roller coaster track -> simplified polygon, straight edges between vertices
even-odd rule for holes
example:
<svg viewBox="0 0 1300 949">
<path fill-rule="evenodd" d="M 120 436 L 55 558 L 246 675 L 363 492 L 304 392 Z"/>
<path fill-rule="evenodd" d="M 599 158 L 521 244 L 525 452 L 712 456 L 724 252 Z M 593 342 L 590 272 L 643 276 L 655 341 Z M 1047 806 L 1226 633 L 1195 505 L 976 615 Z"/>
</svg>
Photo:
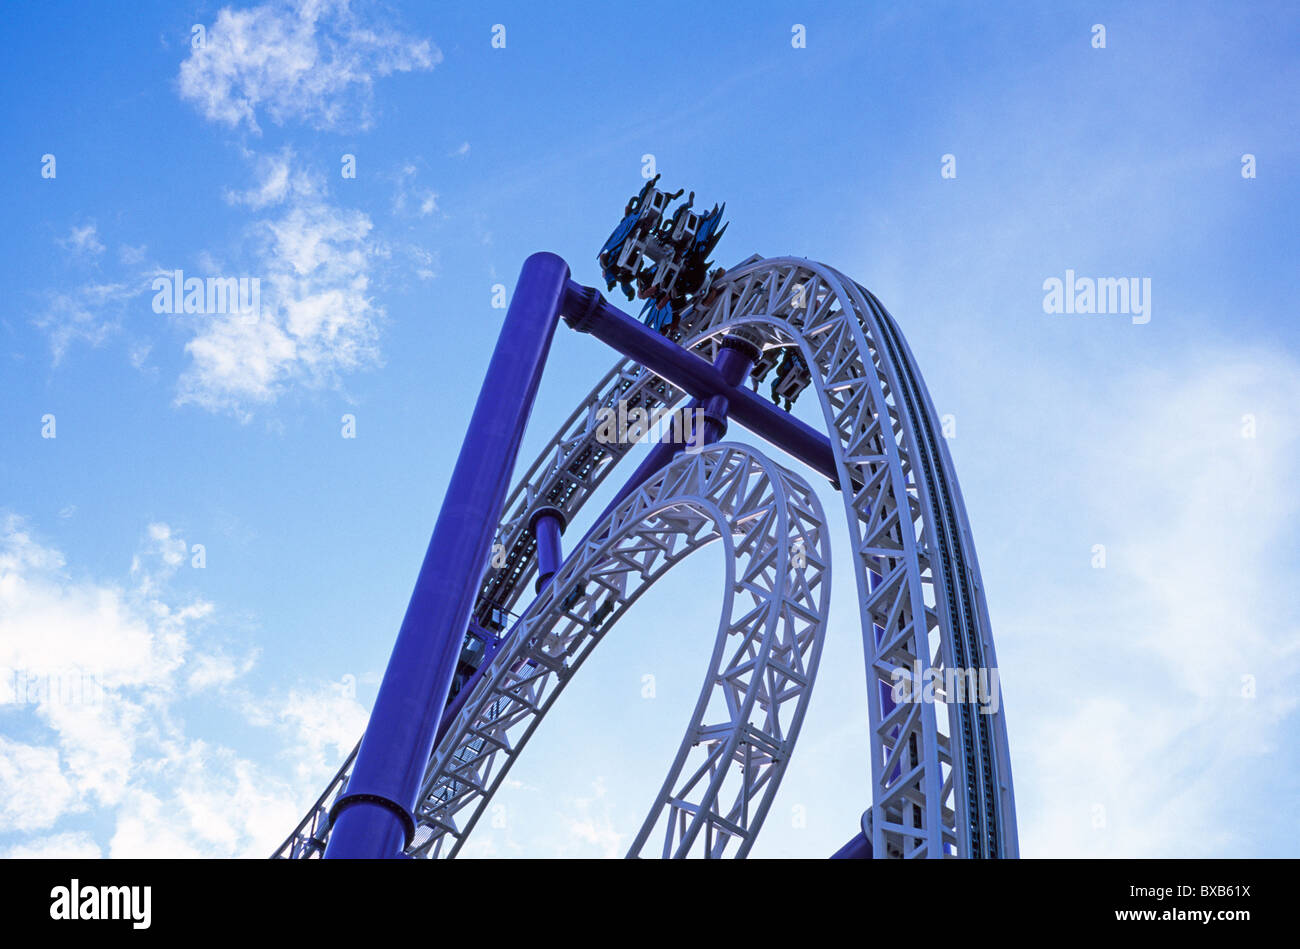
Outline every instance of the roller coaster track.
<svg viewBox="0 0 1300 949">
<path fill-rule="evenodd" d="M 934 701 L 892 701 L 891 690 L 900 678 L 997 668 L 989 621 L 967 516 L 937 416 L 911 352 L 892 317 L 874 296 L 833 269 L 804 258 L 752 258 L 732 269 L 718 282 L 722 290 L 709 307 L 683 313 L 677 339 L 687 349 L 710 359 L 727 333 L 740 333 L 767 349 L 797 346 L 812 371 L 812 382 L 832 444 L 850 532 L 866 661 L 872 785 L 864 826 L 877 857 L 1008 857 L 1017 855 L 1014 803 L 1003 707 L 940 694 Z M 684 399 L 681 390 L 624 359 L 586 397 L 514 488 L 496 536 L 504 565 L 486 568 L 474 615 L 486 624 L 496 611 L 514 609 L 535 570 L 534 541 L 526 525 L 533 510 L 548 505 L 561 509 L 570 522 L 631 446 L 596 439 L 598 411 L 624 400 L 658 419 Z M 326 813 L 348 778 L 351 758 L 274 856 L 316 857 L 328 834 Z M 446 765 L 450 735 L 434 751 L 430 773 Z M 432 832 L 417 839 L 414 849 L 431 851 Z"/>
<path fill-rule="evenodd" d="M 454 855 L 521 750 L 576 669 L 645 591 L 683 558 L 709 543 L 722 542 L 727 570 L 723 607 L 708 677 L 678 755 L 629 855 L 639 856 L 652 836 L 662 839 L 662 856 L 743 856 L 748 852 L 789 760 L 810 695 L 822 643 L 829 598 L 830 558 L 827 532 L 816 495 L 807 484 L 745 445 L 723 443 L 678 457 L 617 506 L 584 541 L 527 611 L 472 693 L 434 755 L 425 780 L 411 855 Z"/>
</svg>

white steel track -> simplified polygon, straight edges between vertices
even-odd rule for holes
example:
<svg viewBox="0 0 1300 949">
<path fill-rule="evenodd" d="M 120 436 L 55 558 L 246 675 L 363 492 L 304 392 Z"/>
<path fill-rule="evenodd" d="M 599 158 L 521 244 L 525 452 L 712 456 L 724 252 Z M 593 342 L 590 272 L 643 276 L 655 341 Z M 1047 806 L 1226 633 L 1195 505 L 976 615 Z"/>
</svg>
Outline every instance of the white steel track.
<svg viewBox="0 0 1300 949">
<path fill-rule="evenodd" d="M 877 857 L 1013 857 L 1018 852 L 1011 773 L 1002 703 L 983 707 L 972 701 L 889 702 L 889 692 L 899 676 L 997 668 L 985 599 L 965 508 L 934 407 L 907 344 L 893 319 L 873 295 L 830 267 L 800 258 L 750 258 L 720 279 L 721 292 L 708 309 L 683 313 L 679 343 L 709 360 L 725 335 L 739 330 L 768 350 L 798 346 L 813 375 L 808 391 L 817 399 L 834 454 L 852 545 L 866 665 L 872 780 L 865 823 Z M 643 407 L 657 418 L 684 399 L 681 390 L 624 359 L 590 392 L 515 487 L 496 535 L 506 565 L 486 568 L 475 615 L 516 606 L 535 570 L 533 540 L 526 524 L 532 511 L 543 504 L 559 507 L 571 520 L 630 447 L 596 438 L 598 411 L 622 401 Z M 327 832 L 323 816 L 345 782 L 350 764 L 346 764 L 276 856 L 315 856 Z"/>
<path fill-rule="evenodd" d="M 829 540 L 817 496 L 807 484 L 745 445 L 723 443 L 680 455 L 619 504 L 592 531 L 521 618 L 505 647 L 496 655 L 435 752 L 426 775 L 412 856 L 454 856 L 540 721 L 592 650 L 650 586 L 688 555 L 713 541 L 723 544 L 726 569 L 722 610 L 708 675 L 678 753 L 628 856 L 746 856 L 768 809 L 791 754 L 806 709 L 822 645 L 830 588 Z"/>
</svg>

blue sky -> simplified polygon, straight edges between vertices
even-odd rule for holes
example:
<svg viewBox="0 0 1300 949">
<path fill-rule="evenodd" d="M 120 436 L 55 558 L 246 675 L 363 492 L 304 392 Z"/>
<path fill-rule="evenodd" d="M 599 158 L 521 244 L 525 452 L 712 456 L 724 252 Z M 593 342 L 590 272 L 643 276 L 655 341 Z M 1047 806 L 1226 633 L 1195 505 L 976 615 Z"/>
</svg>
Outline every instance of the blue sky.
<svg viewBox="0 0 1300 949">
<path fill-rule="evenodd" d="M 903 326 L 940 412 L 956 418 L 952 449 L 980 553 L 1006 702 L 1023 854 L 1038 856 L 1295 855 L 1300 522 L 1293 475 L 1300 457 L 1300 331 L 1296 323 L 1300 17 L 1288 4 L 1006 4 L 995 12 L 954 4 L 836 4 L 657 4 L 652 14 L 612 5 L 285 4 L 29 5 L 8 11 L 3 30 L 0 254 L 10 287 L 0 322 L 0 668 L 94 675 L 106 688 L 100 704 L 9 701 L 0 707 L 0 854 L 265 855 L 292 826 L 358 736 L 411 589 L 503 313 L 490 300 L 535 249 L 562 254 L 581 283 L 597 283 L 595 256 L 652 155 L 667 184 L 728 205 L 718 262 L 791 254 L 827 262 L 875 291 Z M 685 725 L 712 644 L 721 563 L 710 553 L 654 590 L 576 678 L 498 797 L 502 826 L 482 827 L 470 849 L 481 855 L 621 855 L 638 827 Z M 866 716 L 853 586 L 838 569 L 833 622 L 803 738 L 755 854 L 823 856 L 849 838 L 867 801 Z M 261 276 L 266 317 L 250 328 L 220 315 L 154 313 L 150 280 L 179 268 L 188 275 Z M 614 358 L 596 340 L 561 331 L 522 455 L 529 460 Z M 1066 274 L 1151 279 L 1151 319 L 1043 312 L 1043 282 Z M 792 48 L 792 25 L 806 26 L 807 48 Z M 206 27 L 206 49 L 191 48 L 193 25 Z M 343 155 L 356 156 L 356 179 L 341 177 Z M 341 438 L 343 415 L 355 416 L 357 438 Z"/>
</svg>

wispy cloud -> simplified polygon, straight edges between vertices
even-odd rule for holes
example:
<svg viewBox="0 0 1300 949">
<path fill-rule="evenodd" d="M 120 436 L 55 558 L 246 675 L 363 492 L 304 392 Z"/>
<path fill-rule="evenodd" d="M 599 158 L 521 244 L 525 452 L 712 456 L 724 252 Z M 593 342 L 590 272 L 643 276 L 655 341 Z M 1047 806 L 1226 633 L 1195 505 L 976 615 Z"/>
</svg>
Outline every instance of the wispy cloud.
<svg viewBox="0 0 1300 949">
<path fill-rule="evenodd" d="M 104 245 L 98 238 L 96 225 L 92 223 L 80 227 L 74 226 L 68 236 L 60 241 L 61 245 L 75 252 L 97 255 L 104 251 Z"/>
<path fill-rule="evenodd" d="M 102 344 L 120 328 L 120 305 L 147 290 L 147 284 L 141 279 L 138 283 L 124 282 L 90 282 L 69 290 L 50 292 L 34 321 L 35 325 L 48 335 L 53 361 L 56 365 L 60 363 L 74 343 L 83 343 L 95 347 Z"/>
<path fill-rule="evenodd" d="M 122 264 L 109 276 L 100 274 L 104 246 L 94 224 L 72 227 L 67 237 L 55 239 L 58 245 L 70 251 L 68 262 L 72 268 L 63 288 L 46 292 L 33 319 L 34 325 L 45 332 L 49 340 L 53 363 L 58 366 L 76 343 L 98 348 L 120 331 L 130 311 L 131 302 L 148 291 L 150 279 L 158 269 L 144 264 L 147 252 L 144 246 L 123 245 L 118 249 Z"/>
<path fill-rule="evenodd" d="M 1094 538 L 1105 545 L 1105 568 L 1095 569 L 1084 555 L 1074 578 L 1026 575 L 1027 586 L 1043 585 L 1020 622 L 1037 622 L 1035 629 L 1003 627 L 1010 655 L 1020 670 L 1009 708 L 1023 851 L 1036 856 L 1221 855 L 1248 851 L 1251 845 L 1232 821 L 1238 776 L 1249 774 L 1288 740 L 1281 729 L 1297 707 L 1296 681 L 1300 678 L 1300 617 L 1293 597 L 1277 595 L 1294 587 L 1294 549 L 1284 553 L 1300 514 L 1292 474 L 1300 460 L 1300 366 L 1285 356 L 1225 347 L 1156 372 L 1149 370 L 1116 380 L 1116 399 L 1102 403 L 1061 462 L 1073 472 Z"/>
<path fill-rule="evenodd" d="M 7 829 L 22 831 L 44 830 L 50 828 L 59 817 L 77 808 L 76 794 L 71 783 L 60 767 L 58 748 L 25 745 L 0 735 L 0 830 Z"/>
<path fill-rule="evenodd" d="M 256 257 L 247 269 L 262 281 L 260 314 L 253 321 L 238 313 L 205 317 L 186 347 L 192 361 L 180 378 L 177 401 L 216 411 L 229 411 L 247 421 L 254 406 L 273 402 L 290 383 L 318 387 L 336 382 L 342 374 L 379 362 L 378 325 L 385 313 L 369 296 L 371 262 L 385 251 L 371 238 L 372 224 L 367 214 L 334 206 L 327 198 L 323 180 L 294 168 L 290 152 L 258 160 L 260 183 L 245 192 L 230 192 L 230 200 L 273 211 L 250 228 Z"/>
<path fill-rule="evenodd" d="M 255 211 L 284 202 L 292 192 L 302 193 L 312 190 L 311 180 L 302 171 L 293 169 L 293 152 L 285 147 L 277 152 L 269 154 L 260 154 L 244 149 L 244 157 L 252 163 L 258 180 L 254 186 L 245 190 L 227 189 L 225 195 L 227 201 L 233 205 L 243 205 Z"/>
<path fill-rule="evenodd" d="M 400 72 L 429 69 L 441 61 L 441 52 L 426 39 L 415 39 L 359 15 L 347 0 L 298 0 L 265 4 L 241 10 L 224 7 L 206 33 L 202 48 L 194 49 L 180 67 L 179 92 L 211 120 L 260 132 L 258 116 L 262 112 L 278 125 L 298 118 L 318 129 L 367 128 L 371 123 L 371 88 L 374 78 Z"/>
<path fill-rule="evenodd" d="M 334 768 L 347 754 L 364 731 L 368 717 L 364 708 L 358 704 L 350 689 L 339 683 L 327 683 L 311 687 L 295 687 L 269 698 L 245 696 L 240 709 L 248 721 L 258 726 L 278 729 L 284 737 L 295 746 L 296 776 L 308 784 Z"/>
<path fill-rule="evenodd" d="M 414 183 L 419 171 L 415 165 L 408 163 L 401 168 L 396 175 L 396 188 L 393 201 L 393 211 L 398 214 L 413 213 L 421 217 L 429 216 L 438 210 L 438 194 L 433 189 Z"/>
<path fill-rule="evenodd" d="M 575 798 L 571 802 L 571 810 L 559 814 L 575 855 L 597 856 L 608 860 L 623 856 L 628 842 L 628 837 L 616 829 L 612 816 L 614 807 L 608 796 L 604 778 L 598 776 L 592 784 L 592 796 Z"/>
<path fill-rule="evenodd" d="M 3 859 L 98 859 L 103 856 L 102 850 L 89 834 L 84 832 L 71 832 L 33 838 L 9 848 L 0 854 Z"/>
<path fill-rule="evenodd" d="M 0 686 L 0 712 L 12 737 L 0 737 L 0 833 L 9 856 L 264 856 L 298 817 L 297 810 L 336 759 L 319 736 L 326 723 L 354 739 L 366 714 L 354 700 L 326 689 L 331 700 L 327 706 L 314 705 L 312 688 L 260 700 L 264 715 L 282 725 L 291 778 L 188 733 L 180 703 L 197 686 L 205 690 L 205 703 L 224 696 L 230 715 L 242 717 L 246 697 L 229 686 L 251 668 L 253 659 L 235 660 L 207 645 L 215 608 L 207 601 L 179 596 L 168 581 L 183 564 L 184 540 L 166 523 L 149 524 L 127 580 L 78 579 L 60 552 L 37 541 L 22 520 L 10 514 L 0 520 Z M 88 814 L 96 822 L 98 838 L 64 824 L 64 819 Z M 75 678 L 81 687 L 65 688 Z"/>
</svg>

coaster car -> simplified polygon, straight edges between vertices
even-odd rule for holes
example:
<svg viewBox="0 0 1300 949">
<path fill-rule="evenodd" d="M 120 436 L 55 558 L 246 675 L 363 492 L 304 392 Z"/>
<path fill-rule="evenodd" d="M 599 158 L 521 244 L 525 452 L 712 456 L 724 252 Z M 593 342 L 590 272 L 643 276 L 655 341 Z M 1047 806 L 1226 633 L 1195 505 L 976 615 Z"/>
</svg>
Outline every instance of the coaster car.
<svg viewBox="0 0 1300 949">
<path fill-rule="evenodd" d="M 629 300 L 639 298 L 648 301 L 641 314 L 646 322 L 667 335 L 674 328 L 681 313 L 698 300 L 710 296 L 719 271 L 710 272 L 709 257 L 726 227 L 721 221 L 724 205 L 702 214 L 694 210 L 694 192 L 669 215 L 669 205 L 683 194 L 682 189 L 670 194 L 657 189 L 658 174 L 627 202 L 623 217 L 597 255 L 608 291 L 618 286 Z"/>
<path fill-rule="evenodd" d="M 772 401 L 779 407 L 784 400 L 784 407 L 788 412 L 797 398 L 811 382 L 811 371 L 799 350 L 793 346 L 785 349 L 777 366 L 771 386 Z"/>
</svg>

